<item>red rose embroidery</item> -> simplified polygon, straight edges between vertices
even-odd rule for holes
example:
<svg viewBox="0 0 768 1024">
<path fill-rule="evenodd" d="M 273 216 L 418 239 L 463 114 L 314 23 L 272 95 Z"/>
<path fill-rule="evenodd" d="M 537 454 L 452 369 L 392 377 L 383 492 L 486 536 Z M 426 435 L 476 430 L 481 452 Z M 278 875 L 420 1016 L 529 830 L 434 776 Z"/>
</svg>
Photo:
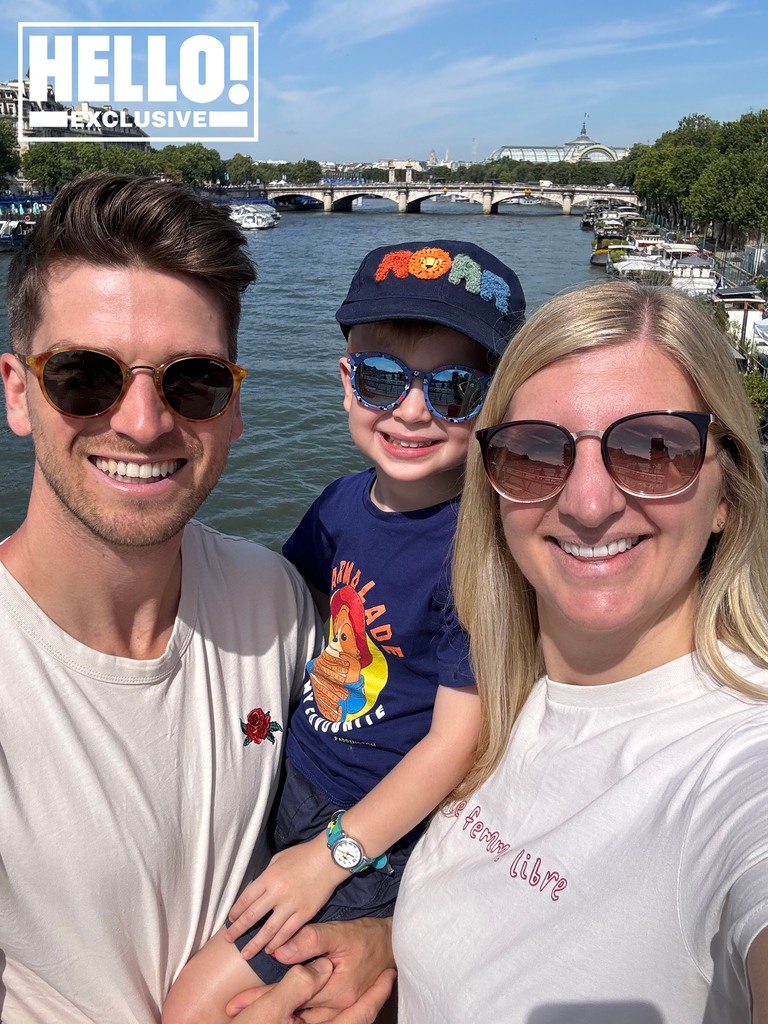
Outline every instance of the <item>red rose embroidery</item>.
<svg viewBox="0 0 768 1024">
<path fill-rule="evenodd" d="M 266 740 L 274 744 L 274 733 L 283 731 L 280 724 L 271 720 L 271 714 L 260 708 L 254 708 L 248 715 L 246 721 L 240 721 L 241 730 L 245 737 L 243 742 L 244 746 L 254 743 L 259 744 Z"/>
</svg>

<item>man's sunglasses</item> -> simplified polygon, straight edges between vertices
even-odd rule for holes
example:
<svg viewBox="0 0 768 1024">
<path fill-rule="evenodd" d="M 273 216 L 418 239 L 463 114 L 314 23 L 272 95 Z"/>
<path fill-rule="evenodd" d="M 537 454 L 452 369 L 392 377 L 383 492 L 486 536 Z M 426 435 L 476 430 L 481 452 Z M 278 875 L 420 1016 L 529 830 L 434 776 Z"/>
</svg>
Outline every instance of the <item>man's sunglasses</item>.
<svg viewBox="0 0 768 1024">
<path fill-rule="evenodd" d="M 360 404 L 367 408 L 383 411 L 393 409 L 403 402 L 411 388 L 413 377 L 423 381 L 423 391 L 426 405 L 435 416 L 453 422 L 461 422 L 476 416 L 482 406 L 491 376 L 479 370 L 459 365 L 444 365 L 430 372 L 412 370 L 399 359 L 386 353 L 358 352 L 347 355 L 351 371 L 351 383 L 354 395 Z"/>
<path fill-rule="evenodd" d="M 700 471 L 705 455 L 708 427 L 717 419 L 710 413 L 679 411 L 652 411 L 622 417 L 602 431 L 586 430 L 572 433 L 559 424 L 536 420 L 512 421 L 477 431 L 486 473 L 493 488 L 504 498 L 517 502 L 536 502 L 551 498 L 562 490 L 575 462 L 577 441 L 585 437 L 600 439 L 603 463 L 614 483 L 626 494 L 646 498 L 662 498 L 677 495 L 692 485 Z"/>
<path fill-rule="evenodd" d="M 203 421 L 216 418 L 225 412 L 247 374 L 246 370 L 222 358 L 199 355 L 177 357 L 157 367 L 141 364 L 130 367 L 114 356 L 96 350 L 72 348 L 55 350 L 34 356 L 22 357 L 37 377 L 46 400 L 56 410 L 68 416 L 86 418 L 102 415 L 117 405 L 126 391 L 132 374 L 137 370 L 146 370 L 152 373 L 156 389 L 165 405 L 176 415 L 191 421 Z"/>
</svg>

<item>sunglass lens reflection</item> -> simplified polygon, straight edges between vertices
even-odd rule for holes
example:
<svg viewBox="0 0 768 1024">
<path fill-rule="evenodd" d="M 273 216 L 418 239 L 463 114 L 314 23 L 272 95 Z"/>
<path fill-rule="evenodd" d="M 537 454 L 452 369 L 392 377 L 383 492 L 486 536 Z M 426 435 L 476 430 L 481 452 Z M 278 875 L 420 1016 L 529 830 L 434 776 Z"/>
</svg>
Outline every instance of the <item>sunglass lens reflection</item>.
<svg viewBox="0 0 768 1024">
<path fill-rule="evenodd" d="M 401 367 L 392 360 L 380 357 L 369 357 L 357 364 L 355 371 L 355 384 L 362 400 L 377 408 L 385 408 L 396 403 L 405 391 L 407 384 L 407 378 Z"/>
<path fill-rule="evenodd" d="M 502 492 L 512 498 L 531 501 L 543 499 L 556 492 L 562 484 L 573 460 L 573 442 L 567 434 L 556 427 L 545 424 L 521 424 L 506 428 L 494 434 L 488 446 L 486 460 L 488 470 L 494 482 Z"/>
<path fill-rule="evenodd" d="M 123 384 L 123 376 L 119 365 L 109 357 L 99 353 L 83 351 L 65 351 L 52 355 L 45 364 L 43 382 L 48 395 L 57 408 L 66 414 L 85 417 L 98 415 L 108 410 L 120 395 Z"/>
<path fill-rule="evenodd" d="M 671 494 L 681 489 L 694 478 L 699 468 L 702 456 L 701 436 L 695 424 L 680 416 L 657 415 L 636 417 L 616 426 L 605 437 L 605 448 L 612 472 L 618 483 L 634 494 L 660 495 Z"/>
<path fill-rule="evenodd" d="M 168 366 L 162 378 L 163 393 L 169 405 L 183 417 L 195 420 L 212 418 L 216 416 L 224 409 L 231 398 L 234 384 L 231 371 L 226 365 L 204 358 L 186 358 Z"/>
<path fill-rule="evenodd" d="M 427 387 L 427 396 L 430 407 L 438 416 L 449 419 L 460 419 L 468 417 L 478 411 L 483 399 L 483 384 L 472 371 L 449 367 L 430 375 Z M 369 356 L 359 362 L 354 369 L 354 383 L 361 400 L 371 407 L 383 410 L 394 407 L 406 392 L 410 377 L 396 361 L 383 356 Z"/>
<path fill-rule="evenodd" d="M 448 368 L 433 375 L 430 381 L 428 391 L 430 404 L 437 413 L 445 418 L 456 419 L 468 417 L 478 410 L 482 401 L 483 391 L 480 382 L 471 372 L 454 368 Z"/>
</svg>

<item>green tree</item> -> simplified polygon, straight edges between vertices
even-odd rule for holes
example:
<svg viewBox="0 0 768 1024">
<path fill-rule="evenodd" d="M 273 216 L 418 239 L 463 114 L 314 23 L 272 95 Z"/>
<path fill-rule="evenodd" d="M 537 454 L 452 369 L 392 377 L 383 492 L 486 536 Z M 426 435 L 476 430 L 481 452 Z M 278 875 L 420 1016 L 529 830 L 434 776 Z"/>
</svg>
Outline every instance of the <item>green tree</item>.
<svg viewBox="0 0 768 1024">
<path fill-rule="evenodd" d="M 20 168 L 21 163 L 18 151 L 16 133 L 13 121 L 4 117 L 0 122 L 0 177 L 17 174 Z"/>
<path fill-rule="evenodd" d="M 93 142 L 69 142 L 59 144 L 59 159 L 63 181 L 70 181 L 82 174 L 101 169 L 104 149 L 100 144 Z"/>
<path fill-rule="evenodd" d="M 614 182 L 625 186 L 629 188 L 634 188 L 638 165 L 642 156 L 651 148 L 646 144 L 639 143 L 632 146 L 627 156 L 614 164 L 615 175 Z"/>
<path fill-rule="evenodd" d="M 701 225 L 707 225 L 711 222 L 721 225 L 721 234 L 717 241 L 722 241 L 730 215 L 727 190 L 732 171 L 732 161 L 730 157 L 717 156 L 702 172 L 692 187 L 689 195 L 686 200 L 686 205 L 693 218 Z"/>
<path fill-rule="evenodd" d="M 758 370 L 753 372 L 742 374 L 741 377 L 745 390 L 755 413 L 756 418 L 759 422 L 768 407 L 768 380 Z"/>
<path fill-rule="evenodd" d="M 102 158 L 102 168 L 115 173 L 148 174 L 156 173 L 154 163 L 156 154 L 151 151 L 143 150 L 131 147 L 124 144 L 111 143 L 103 147 Z"/>
<path fill-rule="evenodd" d="M 635 180 L 635 189 L 657 215 L 668 220 L 681 227 L 685 226 L 689 216 L 688 197 L 701 172 L 701 151 L 693 145 L 678 145 L 668 142 L 662 144 L 658 143 L 646 150 L 638 159 Z"/>
<path fill-rule="evenodd" d="M 714 151 L 720 148 L 723 125 L 704 114 L 691 114 L 682 118 L 675 129 L 663 133 L 656 143 L 662 145 L 679 145 L 692 146 L 697 149 L 702 150 Z"/>
<path fill-rule="evenodd" d="M 223 180 L 225 166 L 218 152 L 199 143 L 191 143 L 179 146 L 169 145 L 157 151 L 153 161 L 155 172 L 163 176 L 184 181 L 189 187 L 200 188 L 210 181 Z"/>
<path fill-rule="evenodd" d="M 742 152 L 756 150 L 761 150 L 765 153 L 768 149 L 768 108 L 757 112 L 752 112 L 742 115 L 738 121 L 724 123 L 723 128 L 721 147 L 723 152 Z"/>
<path fill-rule="evenodd" d="M 226 173 L 229 175 L 229 182 L 235 184 L 243 184 L 246 182 L 255 182 L 258 177 L 253 159 L 249 156 L 237 153 L 225 162 Z"/>
<path fill-rule="evenodd" d="M 686 204 L 691 214 L 698 223 L 706 225 L 711 221 L 719 226 L 718 241 L 724 242 L 733 237 L 735 228 L 746 232 L 763 224 L 768 226 L 768 173 L 759 154 L 753 153 L 732 152 L 718 156 L 705 168 L 692 187 Z"/>
<path fill-rule="evenodd" d="M 680 120 L 676 128 L 662 134 L 652 147 L 634 147 L 621 171 L 623 183 L 632 184 L 654 217 L 671 221 L 682 227 L 716 225 L 718 241 L 735 238 L 739 241 L 768 230 L 768 109 L 742 115 L 737 121 L 720 123 L 702 114 L 692 114 Z"/>
<path fill-rule="evenodd" d="M 36 142 L 31 144 L 21 158 L 23 174 L 39 191 L 46 192 L 53 191 L 66 181 L 62 174 L 61 163 L 57 146 L 53 143 Z"/>
<path fill-rule="evenodd" d="M 295 163 L 286 165 L 287 174 L 286 175 L 289 181 L 296 184 L 314 184 L 319 182 L 323 176 L 321 167 L 318 161 L 304 159 Z"/>
</svg>

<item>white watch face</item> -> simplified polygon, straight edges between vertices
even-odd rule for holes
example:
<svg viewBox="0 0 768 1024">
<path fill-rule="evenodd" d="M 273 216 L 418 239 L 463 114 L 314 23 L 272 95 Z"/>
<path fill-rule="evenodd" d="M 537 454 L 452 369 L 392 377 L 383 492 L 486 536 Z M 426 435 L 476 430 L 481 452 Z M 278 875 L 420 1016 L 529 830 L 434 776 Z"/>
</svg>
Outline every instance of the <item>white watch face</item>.
<svg viewBox="0 0 768 1024">
<path fill-rule="evenodd" d="M 362 850 L 360 846 L 355 840 L 348 837 L 344 837 L 334 844 L 332 851 L 333 860 L 341 867 L 347 870 L 351 870 L 359 865 L 363 857 Z"/>
</svg>

